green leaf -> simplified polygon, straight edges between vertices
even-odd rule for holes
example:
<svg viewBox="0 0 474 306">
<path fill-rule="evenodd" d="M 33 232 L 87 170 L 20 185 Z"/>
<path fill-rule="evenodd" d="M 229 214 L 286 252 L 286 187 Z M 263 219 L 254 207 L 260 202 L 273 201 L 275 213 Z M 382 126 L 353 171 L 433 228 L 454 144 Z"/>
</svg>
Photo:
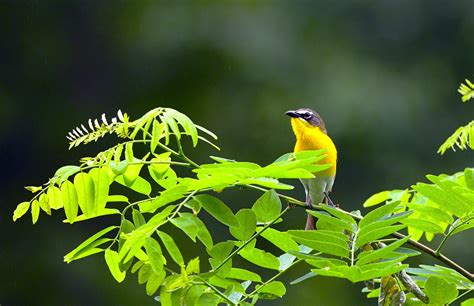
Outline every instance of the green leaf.
<svg viewBox="0 0 474 306">
<path fill-rule="evenodd" d="M 73 250 L 64 256 L 64 261 L 68 263 L 72 262 L 72 261 L 77 259 L 76 257 L 78 253 L 88 247 L 97 240 L 101 237 L 113 230 L 120 228 L 117 226 L 110 226 L 106 228 L 105 228 L 93 235 L 83 242 Z"/>
<path fill-rule="evenodd" d="M 84 214 L 77 216 L 77 219 L 76 217 L 75 222 L 83 221 L 86 220 L 103 216 L 115 214 L 120 214 L 120 211 L 117 209 L 113 209 L 105 208 L 93 215 L 87 216 Z M 67 222 L 67 220 L 62 221 L 65 222 Z"/>
<path fill-rule="evenodd" d="M 435 276 L 431 276 L 426 280 L 424 291 L 428 295 L 431 304 L 444 304 L 448 303 L 454 299 L 458 296 L 458 291 L 455 284 L 451 282 L 449 282 L 444 279 L 440 277 Z"/>
<path fill-rule="evenodd" d="M 331 207 L 328 205 L 323 205 L 321 208 L 325 211 L 329 213 L 335 217 L 344 221 L 351 225 L 352 227 L 356 227 L 357 223 L 356 222 L 351 216 L 344 212 L 336 208 Z"/>
<path fill-rule="evenodd" d="M 171 219 L 171 223 L 181 230 L 194 242 L 196 242 L 196 237 L 198 232 L 198 228 L 193 220 L 187 217 L 177 217 L 173 219 Z"/>
<path fill-rule="evenodd" d="M 163 270 L 164 263 L 165 265 L 167 260 L 163 257 L 161 248 L 158 242 L 154 239 L 150 237 L 147 237 L 144 244 L 147 255 L 150 262 L 150 264 L 155 274 L 159 275 Z"/>
<path fill-rule="evenodd" d="M 470 189 L 474 190 L 474 168 L 466 168 L 464 171 L 464 175 L 466 187 L 467 187 Z"/>
<path fill-rule="evenodd" d="M 190 118 L 183 114 L 173 109 L 167 108 L 166 113 L 175 119 L 183 128 L 183 129 L 187 135 L 191 137 L 192 141 L 194 147 L 196 147 L 198 141 L 198 137 L 197 126 L 192 122 Z"/>
<path fill-rule="evenodd" d="M 33 193 L 36 193 L 43 190 L 43 187 L 41 186 L 25 186 L 24 188 L 29 191 Z"/>
<path fill-rule="evenodd" d="M 340 233 L 332 231 L 324 230 L 304 231 L 306 230 L 291 230 L 287 232 L 292 236 L 294 240 L 314 250 L 322 252 L 329 254 L 343 257 L 348 258 L 349 253 L 348 246 L 348 238 L 344 235 Z"/>
<path fill-rule="evenodd" d="M 208 287 L 204 285 L 192 285 L 187 291 L 185 298 L 184 304 L 187 305 L 196 305 L 197 302 L 200 296 L 205 292 Z"/>
<path fill-rule="evenodd" d="M 65 180 L 61 187 L 62 198 L 64 205 L 64 209 L 67 220 L 71 223 L 73 223 L 78 213 L 78 198 L 76 190 L 73 183 L 68 180 Z"/>
<path fill-rule="evenodd" d="M 328 223 L 333 227 L 339 230 L 344 230 L 344 229 L 349 231 L 352 232 L 354 231 L 354 225 L 349 223 L 348 222 L 329 215 L 326 213 L 310 210 L 306 210 L 306 212 L 316 217 L 318 221 L 323 221 Z"/>
<path fill-rule="evenodd" d="M 152 269 L 150 264 L 144 264 L 140 269 L 138 273 L 138 282 L 139 284 L 143 284 L 147 282 L 152 272 Z"/>
<path fill-rule="evenodd" d="M 270 297 L 273 298 L 277 297 L 281 297 L 286 294 L 286 289 L 283 283 L 279 281 L 274 281 L 269 283 L 258 288 L 259 296 L 263 294 L 264 296 L 260 298 L 266 298 Z"/>
<path fill-rule="evenodd" d="M 208 254 L 212 257 L 220 261 L 224 260 L 232 251 L 234 247 L 234 241 L 224 241 L 226 242 L 221 242 L 216 244 L 211 248 L 207 250 Z"/>
<path fill-rule="evenodd" d="M 194 215 L 190 213 L 181 213 L 180 216 L 188 218 L 194 222 L 197 228 L 197 237 L 203 244 L 206 248 L 211 248 L 213 245 L 213 239 L 206 226 L 199 218 Z"/>
<path fill-rule="evenodd" d="M 166 273 L 163 269 L 159 274 L 153 272 L 155 271 L 151 271 L 146 284 L 146 291 L 147 295 L 151 296 L 152 295 L 157 291 L 159 287 L 163 282 L 166 276 Z"/>
<path fill-rule="evenodd" d="M 426 278 L 433 276 L 437 276 L 441 277 L 450 282 L 454 282 L 457 286 L 459 288 L 463 290 L 467 290 L 472 289 L 471 282 L 465 277 L 459 273 L 452 269 L 437 265 L 433 266 L 425 265 L 420 265 L 420 268 L 411 268 L 407 269 L 407 272 L 413 275 L 420 276 Z"/>
<path fill-rule="evenodd" d="M 39 202 L 40 208 L 44 211 L 49 215 L 51 215 L 51 209 L 49 205 L 48 198 L 47 194 L 44 193 L 39 196 Z"/>
<path fill-rule="evenodd" d="M 34 225 L 37 221 L 39 217 L 40 208 L 38 200 L 35 199 L 32 203 L 31 206 L 32 222 Z"/>
<path fill-rule="evenodd" d="M 157 232 L 165 247 L 168 252 L 173 260 L 179 265 L 182 266 L 184 265 L 184 260 L 178 247 L 171 236 L 166 233 L 161 231 L 157 231 Z"/>
<path fill-rule="evenodd" d="M 272 254 L 256 248 L 246 247 L 239 252 L 240 256 L 252 263 L 261 267 L 275 270 L 279 270 L 280 264 L 278 259 Z"/>
<path fill-rule="evenodd" d="M 117 162 L 114 161 L 110 162 L 109 166 L 113 173 L 118 176 L 123 174 L 127 168 L 128 166 L 128 162 L 125 160 L 121 160 L 123 161 Z"/>
<path fill-rule="evenodd" d="M 451 225 L 449 228 L 449 231 L 451 232 L 451 236 L 452 235 L 456 234 L 462 231 L 470 229 L 474 227 L 474 217 L 472 216 L 471 216 L 466 219 L 464 218 L 460 219 L 456 219 Z"/>
<path fill-rule="evenodd" d="M 123 174 L 123 178 L 125 186 L 130 187 L 135 183 L 135 181 L 139 176 L 141 169 L 143 166 L 143 164 L 135 164 L 131 165 L 129 164 Z M 142 162 L 142 161 L 138 159 L 135 159 L 132 161 L 137 163 Z"/>
<path fill-rule="evenodd" d="M 125 271 L 121 271 L 119 268 L 119 263 L 118 254 L 117 252 L 110 249 L 106 249 L 104 254 L 105 260 L 113 277 L 115 278 L 117 282 L 121 282 L 125 279 L 126 273 Z"/>
<path fill-rule="evenodd" d="M 77 174 L 74 178 L 74 184 L 77 194 L 78 199 L 78 203 L 82 211 L 86 216 L 91 215 L 93 211 L 94 205 L 95 190 L 94 183 L 91 177 L 86 173 L 81 172 Z"/>
<path fill-rule="evenodd" d="M 95 168 L 89 171 L 89 175 L 94 183 L 94 214 L 104 209 L 106 206 L 109 190 L 109 177 L 105 168 Z"/>
<path fill-rule="evenodd" d="M 419 183 L 412 188 L 417 191 L 421 194 L 428 198 L 432 201 L 437 204 L 444 209 L 455 215 L 460 217 L 469 212 L 471 208 L 463 202 L 456 199 L 452 197 L 449 193 L 444 190 L 433 185 L 427 184 Z"/>
<path fill-rule="evenodd" d="M 410 239 L 409 237 L 405 237 L 405 238 L 398 240 L 397 241 L 382 248 L 375 250 L 367 251 L 359 253 L 357 262 L 356 264 L 360 266 L 368 263 L 373 262 L 382 258 L 386 258 L 395 250 L 401 246 L 405 243 Z"/>
<path fill-rule="evenodd" d="M 466 300 L 461 303 L 461 306 L 474 306 L 474 298 L 470 298 Z"/>
<path fill-rule="evenodd" d="M 170 215 L 174 208 L 173 206 L 168 206 L 165 208 L 160 212 L 156 214 L 151 218 L 149 219 L 147 223 L 141 226 L 132 232 L 128 234 L 127 233 L 127 238 L 130 237 L 136 236 L 137 237 L 144 236 L 148 236 L 152 234 L 157 228 L 166 222 L 166 218 Z"/>
<path fill-rule="evenodd" d="M 304 281 L 308 279 L 317 276 L 315 275 L 318 275 L 313 272 L 309 272 L 304 275 L 290 282 L 291 285 L 294 285 Z"/>
<path fill-rule="evenodd" d="M 387 226 L 380 228 L 375 229 L 367 232 L 358 236 L 358 238 L 355 243 L 356 247 L 360 247 L 365 244 L 380 239 L 389 235 L 406 227 L 406 225 L 393 225 L 391 226 Z"/>
<path fill-rule="evenodd" d="M 278 217 L 281 211 L 281 202 L 276 192 L 272 189 L 267 191 L 253 204 L 252 209 L 255 213 L 257 217 L 257 221 L 262 223 L 266 223 L 272 221 Z"/>
<path fill-rule="evenodd" d="M 175 136 L 178 141 L 179 141 L 181 137 L 181 132 L 180 134 L 179 128 L 176 122 L 173 117 L 171 117 L 167 112 L 163 113 L 159 116 L 161 121 L 167 125 Z"/>
<path fill-rule="evenodd" d="M 381 191 L 371 196 L 363 203 L 363 207 L 369 207 L 377 205 L 391 198 L 389 197 L 390 191 Z"/>
<path fill-rule="evenodd" d="M 212 216 L 217 220 L 224 224 L 228 226 L 235 227 L 239 227 L 239 223 L 235 216 L 227 205 L 217 198 L 206 194 L 202 194 L 194 197 L 195 200 L 199 201 L 203 208 Z"/>
<path fill-rule="evenodd" d="M 268 178 L 255 178 L 251 179 L 247 179 L 239 181 L 239 184 L 244 185 L 256 185 L 267 188 L 272 189 L 286 190 L 290 190 L 294 189 L 294 185 L 285 184 L 280 182 L 276 179 Z"/>
<path fill-rule="evenodd" d="M 289 252 L 290 250 L 299 251 L 299 249 L 298 245 L 291 237 L 289 233 L 285 232 L 281 232 L 275 229 L 271 228 L 267 228 L 266 230 L 261 233 L 261 236 L 285 252 Z"/>
<path fill-rule="evenodd" d="M 124 186 L 128 187 L 134 191 L 141 194 L 147 195 L 149 196 L 152 190 L 150 183 L 148 181 L 141 177 L 137 177 L 134 181 L 134 183 L 130 186 L 127 185 L 124 180 L 124 176 L 123 175 L 115 177 L 115 181 Z"/>
<path fill-rule="evenodd" d="M 145 212 L 149 212 L 153 213 L 159 208 L 175 201 L 183 197 L 187 190 L 186 186 L 177 185 L 161 192 L 159 196 L 155 199 L 151 199 L 150 201 L 143 202 L 139 204 L 140 211 Z"/>
<path fill-rule="evenodd" d="M 191 274 L 199 274 L 200 272 L 200 261 L 199 257 L 198 257 L 191 259 L 188 263 L 185 270 L 188 275 Z"/>
<path fill-rule="evenodd" d="M 132 235 L 137 231 L 133 231 L 128 234 L 122 232 L 121 236 L 125 239 L 123 243 L 120 247 L 118 255 L 119 262 L 127 263 L 139 253 L 145 242 L 146 238 L 149 238 L 145 234 L 141 235 Z"/>
<path fill-rule="evenodd" d="M 52 179 L 52 181 L 56 182 L 60 184 L 66 180 L 72 175 L 82 170 L 79 166 L 71 165 L 67 165 L 58 169 L 55 173 Z"/>
<path fill-rule="evenodd" d="M 330 259 L 321 259 L 307 260 L 308 263 L 319 268 L 310 271 L 320 275 L 350 279 L 353 283 L 371 279 L 378 278 L 396 273 L 408 267 L 408 265 L 400 265 L 398 260 L 387 261 L 370 264 L 362 266 L 347 266 L 347 264 L 338 260 Z"/>
<path fill-rule="evenodd" d="M 159 141 L 163 136 L 163 125 L 158 122 L 157 120 L 153 120 L 151 143 L 150 144 L 150 148 L 151 152 L 154 152 Z"/>
<path fill-rule="evenodd" d="M 255 233 L 256 227 L 256 222 L 257 222 L 255 213 L 250 209 L 245 209 L 245 208 L 238 211 L 235 216 L 239 223 L 239 227 L 229 227 L 230 232 L 235 238 L 239 240 L 244 241 L 251 237 Z"/>
<path fill-rule="evenodd" d="M 226 278 L 230 272 L 230 271 L 232 267 L 232 259 L 228 260 L 225 262 L 218 260 L 214 258 L 209 258 L 209 262 L 211 266 L 212 269 L 210 275 L 212 278 L 215 274 L 216 275 L 220 277 Z M 220 267 L 216 272 L 216 270 L 219 265 Z"/>
<path fill-rule="evenodd" d="M 21 217 L 29 210 L 30 206 L 30 202 L 26 202 L 26 201 L 17 205 L 17 206 L 13 214 L 13 221 L 15 221 Z"/>
<path fill-rule="evenodd" d="M 199 298 L 195 306 L 217 306 L 219 303 L 221 299 L 220 297 L 214 294 L 208 293 L 203 293 Z"/>
<path fill-rule="evenodd" d="M 245 269 L 235 268 L 231 268 L 230 273 L 226 277 L 241 280 L 249 280 L 249 281 L 261 283 L 262 281 L 260 275 L 256 273 L 249 271 Z"/>
<path fill-rule="evenodd" d="M 366 215 L 359 223 L 359 227 L 361 228 L 372 223 L 373 222 L 377 221 L 392 213 L 397 207 L 400 203 L 397 201 L 392 203 L 381 206 L 374 210 L 373 210 Z"/>
<path fill-rule="evenodd" d="M 108 242 L 112 241 L 112 239 L 108 238 L 100 238 L 89 245 L 83 249 L 76 253 L 73 260 L 76 260 L 84 258 L 104 251 L 104 249 L 97 247 Z"/>
<path fill-rule="evenodd" d="M 114 202 L 129 203 L 129 201 L 127 197 L 123 195 L 109 195 L 107 198 L 107 202 Z"/>
<path fill-rule="evenodd" d="M 452 215 L 447 212 L 443 210 L 436 207 L 434 207 L 430 205 L 422 204 L 410 203 L 409 205 L 409 209 L 413 210 L 427 218 L 435 220 L 437 222 L 451 224 L 453 221 Z"/>
<path fill-rule="evenodd" d="M 400 222 L 403 224 L 420 230 L 421 230 L 425 232 L 434 233 L 443 233 L 444 231 L 443 227 L 437 224 L 430 221 L 411 217 Z"/>
<path fill-rule="evenodd" d="M 52 209 L 58 209 L 63 208 L 62 194 L 59 188 L 55 186 L 50 186 L 48 189 L 47 193 L 49 201 L 49 204 Z"/>
<path fill-rule="evenodd" d="M 134 209 L 132 211 L 132 216 L 133 222 L 136 228 L 137 228 L 147 223 L 143 215 L 138 210 Z"/>
<path fill-rule="evenodd" d="M 155 158 L 151 159 L 151 163 L 148 167 L 149 172 L 153 179 L 158 182 L 163 176 L 170 168 L 170 164 L 171 160 L 170 156 L 171 152 L 166 152 L 155 156 L 157 156 Z"/>
<path fill-rule="evenodd" d="M 360 230 L 358 234 L 359 236 L 371 231 L 374 230 L 388 226 L 407 219 L 413 212 L 414 211 L 405 211 L 403 212 L 391 215 L 378 221 L 373 222 L 369 224 L 365 224 L 364 226 L 360 228 Z"/>
</svg>

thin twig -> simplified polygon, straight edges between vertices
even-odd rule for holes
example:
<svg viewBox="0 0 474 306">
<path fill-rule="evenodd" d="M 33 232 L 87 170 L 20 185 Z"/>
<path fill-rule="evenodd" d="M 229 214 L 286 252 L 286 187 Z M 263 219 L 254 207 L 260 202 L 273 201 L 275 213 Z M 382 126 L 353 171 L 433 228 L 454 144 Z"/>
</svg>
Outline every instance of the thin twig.
<svg viewBox="0 0 474 306">
<path fill-rule="evenodd" d="M 474 217 L 471 217 L 466 220 L 451 228 L 442 240 L 436 250 L 435 249 L 437 255 L 439 255 L 442 247 L 447 240 L 452 234 L 456 229 L 463 225 L 464 225 L 474 219 Z"/>
<path fill-rule="evenodd" d="M 223 260 L 217 267 L 213 268 L 210 272 L 214 272 L 218 270 L 220 268 L 228 261 L 234 256 L 238 253 L 253 240 L 259 236 L 268 228 L 272 225 L 286 213 L 290 208 L 288 205 L 275 219 L 268 223 L 261 229 L 253 235 L 248 239 L 240 246 Z"/>
<path fill-rule="evenodd" d="M 290 269 L 291 267 L 304 260 L 302 259 L 297 259 L 292 263 L 285 269 L 280 271 L 272 277 L 262 284 L 260 285 L 256 288 L 250 293 L 245 295 L 241 300 L 242 301 L 244 301 L 249 298 L 256 293 L 265 286 L 273 281 L 279 277 L 284 273 Z"/>
</svg>

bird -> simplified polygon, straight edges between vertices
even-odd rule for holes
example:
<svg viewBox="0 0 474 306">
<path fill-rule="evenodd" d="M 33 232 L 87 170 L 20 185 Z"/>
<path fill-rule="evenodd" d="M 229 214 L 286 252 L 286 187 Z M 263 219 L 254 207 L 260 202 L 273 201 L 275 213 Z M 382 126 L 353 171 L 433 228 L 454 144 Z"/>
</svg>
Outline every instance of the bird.
<svg viewBox="0 0 474 306">
<path fill-rule="evenodd" d="M 307 108 L 299 108 L 301 109 L 287 111 L 285 114 L 291 117 L 291 125 L 296 138 L 296 143 L 294 149 L 295 153 L 302 151 L 326 149 L 324 158 L 317 163 L 326 164 L 331 164 L 331 167 L 322 171 L 314 173 L 315 177 L 307 179 L 301 179 L 305 192 L 306 199 L 305 203 L 308 209 L 313 209 L 313 204 L 317 204 L 322 203 L 324 199 L 328 205 L 335 206 L 328 195 L 331 191 L 335 180 L 337 164 L 337 148 L 327 132 L 326 126 L 321 116 L 314 110 Z M 315 229 L 315 219 L 313 215 L 308 214 L 305 230 L 310 230 Z"/>
</svg>

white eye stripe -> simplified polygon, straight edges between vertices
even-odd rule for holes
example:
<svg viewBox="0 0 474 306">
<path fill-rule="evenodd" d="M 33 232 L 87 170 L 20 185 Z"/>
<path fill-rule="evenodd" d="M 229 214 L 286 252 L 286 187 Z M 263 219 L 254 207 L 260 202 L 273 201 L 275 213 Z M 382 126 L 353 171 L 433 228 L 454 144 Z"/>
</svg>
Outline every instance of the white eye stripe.
<svg viewBox="0 0 474 306">
<path fill-rule="evenodd" d="M 309 119 L 313 117 L 313 114 L 310 112 L 300 112 L 302 113 L 298 113 L 300 117 L 305 119 Z"/>
</svg>

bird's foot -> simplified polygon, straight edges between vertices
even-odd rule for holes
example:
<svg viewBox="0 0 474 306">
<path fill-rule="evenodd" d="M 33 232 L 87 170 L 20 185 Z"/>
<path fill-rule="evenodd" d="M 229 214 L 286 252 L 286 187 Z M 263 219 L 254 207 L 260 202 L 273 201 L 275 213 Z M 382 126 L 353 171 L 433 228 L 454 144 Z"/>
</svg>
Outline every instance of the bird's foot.
<svg viewBox="0 0 474 306">
<path fill-rule="evenodd" d="M 334 204 L 330 197 L 329 196 L 327 192 L 324 192 L 325 200 L 326 204 L 334 208 L 338 208 L 340 206 L 335 204 Z"/>
</svg>

